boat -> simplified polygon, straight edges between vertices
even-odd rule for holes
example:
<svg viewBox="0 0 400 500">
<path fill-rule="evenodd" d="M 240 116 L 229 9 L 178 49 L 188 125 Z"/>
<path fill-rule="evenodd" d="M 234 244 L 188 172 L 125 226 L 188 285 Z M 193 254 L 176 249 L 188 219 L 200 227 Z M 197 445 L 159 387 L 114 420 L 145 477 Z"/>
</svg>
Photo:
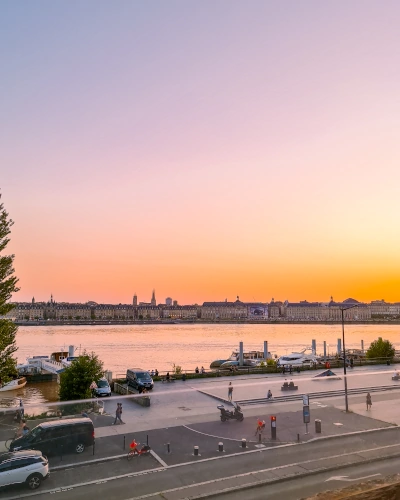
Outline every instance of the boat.
<svg viewBox="0 0 400 500">
<path fill-rule="evenodd" d="M 269 359 L 272 359 L 272 355 L 269 351 L 266 359 L 263 351 L 257 351 L 248 351 L 243 353 L 243 366 L 257 366 Z M 240 353 L 236 350 L 232 352 L 229 358 L 223 360 L 223 359 L 213 361 L 210 365 L 210 368 L 224 368 L 232 366 L 238 366 Z"/>
<path fill-rule="evenodd" d="M 306 348 L 299 352 L 295 352 L 279 357 L 277 362 L 277 366 L 281 366 L 290 365 L 294 367 L 301 366 L 311 366 L 315 364 L 320 364 L 320 357 L 316 356 L 315 352 L 310 348 Z"/>
<path fill-rule="evenodd" d="M 5 385 L 0 386 L 0 392 L 10 391 L 22 389 L 26 385 L 27 381 L 25 377 L 20 377 L 9 382 L 4 384 Z"/>
</svg>

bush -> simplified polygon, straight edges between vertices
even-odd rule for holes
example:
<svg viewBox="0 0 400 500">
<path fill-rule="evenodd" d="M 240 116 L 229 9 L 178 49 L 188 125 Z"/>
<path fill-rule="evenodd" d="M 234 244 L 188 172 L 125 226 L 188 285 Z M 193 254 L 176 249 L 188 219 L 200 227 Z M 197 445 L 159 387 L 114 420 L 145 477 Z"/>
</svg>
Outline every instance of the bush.
<svg viewBox="0 0 400 500">
<path fill-rule="evenodd" d="M 61 401 L 66 401 L 83 399 L 87 399 L 91 397 L 91 393 L 90 386 L 93 381 L 97 381 L 104 376 L 103 364 L 94 353 L 89 354 L 85 351 L 78 359 L 74 360 L 68 368 L 60 374 L 60 384 L 59 395 Z"/>
<path fill-rule="evenodd" d="M 366 357 L 370 359 L 373 358 L 393 358 L 395 354 L 395 349 L 392 343 L 387 340 L 383 340 L 380 336 L 378 339 L 372 342 L 369 348 L 366 353 Z"/>
<path fill-rule="evenodd" d="M 182 367 L 173 363 L 172 366 L 172 374 L 175 375 L 181 375 L 182 373 Z"/>
</svg>

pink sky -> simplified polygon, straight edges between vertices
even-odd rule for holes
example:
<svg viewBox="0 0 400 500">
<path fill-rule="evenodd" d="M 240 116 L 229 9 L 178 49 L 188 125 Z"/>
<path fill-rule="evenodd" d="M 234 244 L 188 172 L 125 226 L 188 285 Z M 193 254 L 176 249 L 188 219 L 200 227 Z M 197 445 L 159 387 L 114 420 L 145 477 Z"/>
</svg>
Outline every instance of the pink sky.
<svg viewBox="0 0 400 500">
<path fill-rule="evenodd" d="M 244 300 L 325 300 L 346 298 L 400 300 L 399 163 L 400 97 L 399 2 L 360 1 L 349 2 L 283 1 L 124 2 L 88 1 L 82 5 L 47 1 L 17 3 L 5 0 L 0 7 L 0 44 L 2 55 L 0 160 L 3 201 L 15 222 L 10 248 L 16 255 L 15 265 L 21 288 L 15 300 L 47 300 L 52 292 L 59 301 L 130 302 L 135 291 L 141 300 L 149 300 L 153 287 L 160 302 L 169 296 L 183 303 L 240 298 Z"/>
</svg>

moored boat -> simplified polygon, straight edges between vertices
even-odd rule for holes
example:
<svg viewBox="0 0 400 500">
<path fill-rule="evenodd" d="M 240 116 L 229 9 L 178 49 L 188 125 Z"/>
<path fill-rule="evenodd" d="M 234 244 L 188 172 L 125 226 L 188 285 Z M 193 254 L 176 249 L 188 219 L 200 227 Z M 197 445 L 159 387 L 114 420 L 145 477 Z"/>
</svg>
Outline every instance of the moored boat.
<svg viewBox="0 0 400 500">
<path fill-rule="evenodd" d="M 10 391 L 17 390 L 21 389 L 26 385 L 27 381 L 25 377 L 20 377 L 9 382 L 4 384 L 5 385 L 0 386 L 0 392 Z"/>
<path fill-rule="evenodd" d="M 268 359 L 272 359 L 272 356 L 270 352 L 267 353 L 267 357 L 266 359 L 263 351 L 248 351 L 243 353 L 243 366 L 257 366 L 261 364 L 261 361 L 265 363 Z M 223 368 L 233 366 L 238 366 L 240 354 L 239 351 L 233 351 L 229 358 L 222 360 L 215 360 L 210 364 L 210 368 Z"/>
</svg>

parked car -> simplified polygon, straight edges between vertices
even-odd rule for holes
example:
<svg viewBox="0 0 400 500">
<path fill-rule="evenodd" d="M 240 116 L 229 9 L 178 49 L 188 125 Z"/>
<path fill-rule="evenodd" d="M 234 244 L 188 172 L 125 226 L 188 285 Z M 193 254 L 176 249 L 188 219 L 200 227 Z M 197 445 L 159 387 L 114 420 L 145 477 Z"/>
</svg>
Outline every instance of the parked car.
<svg viewBox="0 0 400 500">
<path fill-rule="evenodd" d="M 111 396 L 111 388 L 107 380 L 108 379 L 102 378 L 97 383 L 97 389 L 95 389 L 95 393 L 98 397 L 107 396 Z"/>
<path fill-rule="evenodd" d="M 40 486 L 41 482 L 49 476 L 49 467 L 47 458 L 38 450 L 26 450 L 0 454 L 0 487 L 16 484 L 25 483 L 31 489 L 36 489 Z"/>
<path fill-rule="evenodd" d="M 76 418 L 51 421 L 42 423 L 35 427 L 27 434 L 13 440 L 10 445 L 10 451 L 15 451 L 29 449 L 40 450 L 44 455 L 57 454 L 62 454 L 66 452 L 74 451 L 77 453 L 82 453 L 86 447 L 93 445 L 95 436 L 93 423 L 90 418 L 82 417 L 84 418 Z"/>
<path fill-rule="evenodd" d="M 145 388 L 149 390 L 153 389 L 154 383 L 152 378 L 149 372 L 140 368 L 133 368 L 127 370 L 127 383 L 133 387 L 139 390 Z"/>
</svg>

